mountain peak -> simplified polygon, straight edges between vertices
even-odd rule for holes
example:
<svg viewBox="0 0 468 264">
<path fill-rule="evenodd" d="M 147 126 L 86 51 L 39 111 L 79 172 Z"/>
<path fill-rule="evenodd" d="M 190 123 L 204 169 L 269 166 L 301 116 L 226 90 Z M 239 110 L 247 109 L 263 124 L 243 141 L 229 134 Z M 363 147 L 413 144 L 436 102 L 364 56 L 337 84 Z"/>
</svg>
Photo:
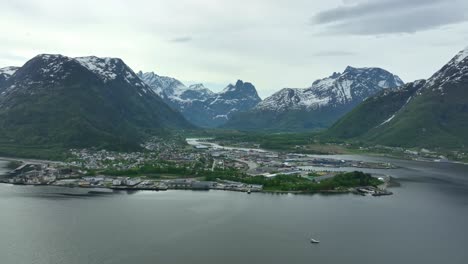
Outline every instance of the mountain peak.
<svg viewBox="0 0 468 264">
<path fill-rule="evenodd" d="M 155 71 L 147 72 L 142 72 L 140 69 L 140 72 L 139 70 L 137 74 L 141 79 L 143 76 L 150 77 L 161 77 L 154 72 Z"/>
<path fill-rule="evenodd" d="M 225 87 L 221 93 L 235 93 L 244 94 L 250 96 L 259 97 L 256 90 L 255 86 L 251 83 L 249 82 L 245 82 L 241 80 L 237 80 L 237 81 L 235 85 L 229 84 L 226 88 Z"/>
<path fill-rule="evenodd" d="M 124 67 L 126 66 L 122 60 L 117 58 L 101 58 L 94 56 L 88 56 L 84 57 L 78 57 L 74 59 L 80 63 L 80 64 L 89 70 L 93 72 L 103 79 L 105 82 L 110 81 L 116 79 L 118 75 L 116 71 L 124 69 L 117 69 L 120 68 L 127 68 L 126 71 L 132 71 L 128 67 Z M 133 72 L 126 72 L 125 77 L 131 77 Z"/>
<path fill-rule="evenodd" d="M 468 83 L 468 47 L 458 53 L 446 64 L 426 81 L 420 80 L 405 85 L 395 90 L 387 90 L 367 99 L 350 113 L 339 121 L 325 135 L 333 138 L 367 140 L 368 144 L 407 147 L 443 148 L 445 149 L 454 148 L 458 149 L 462 146 L 468 146 L 468 111 L 466 111 L 466 105 L 468 101 L 468 94 L 466 90 Z"/>
<path fill-rule="evenodd" d="M 333 74 L 328 78 L 333 78 L 334 79 L 338 78 L 341 74 L 342 73 L 337 72 L 333 72 Z"/>
<path fill-rule="evenodd" d="M 59 54 L 40 54 L 36 55 L 33 59 L 40 59 L 47 60 L 61 58 L 69 58 L 69 57 Z"/>
<path fill-rule="evenodd" d="M 468 80 L 468 47 L 463 50 L 459 52 L 446 64 L 438 71 L 428 79 L 428 85 L 424 88 L 429 88 L 436 91 L 444 92 L 444 87 L 448 85 L 449 87 L 453 83 L 459 83 Z"/>
<path fill-rule="evenodd" d="M 193 90 L 197 90 L 208 89 L 201 83 L 196 83 L 198 84 L 193 84 L 188 87 L 189 89 Z"/>
<path fill-rule="evenodd" d="M 46 63 L 48 68 L 50 68 L 57 64 L 61 64 L 65 62 L 73 61 L 75 59 L 59 54 L 41 54 L 37 55 L 27 62 L 28 63 L 41 64 Z"/>
<path fill-rule="evenodd" d="M 5 83 L 0 85 L 0 134 L 10 142 L 36 145 L 41 144 L 48 145 L 52 143 L 65 147 L 116 146 L 129 146 L 136 149 L 148 136 L 166 129 L 192 127 L 182 116 L 167 105 L 143 83 L 121 59 L 90 57 L 73 58 L 61 55 L 40 54 L 27 62 L 10 77 Z M 108 83 L 109 78 L 114 81 Z"/>
<path fill-rule="evenodd" d="M 107 83 L 111 81 L 114 84 L 118 82 L 125 82 L 135 87 L 139 87 L 144 94 L 150 90 L 121 59 L 115 58 L 100 58 L 95 56 L 81 57 L 74 58 L 58 54 L 39 54 L 25 63 L 23 66 L 16 71 L 13 77 L 8 79 L 9 87 L 13 89 L 21 87 L 33 88 L 48 85 L 52 86 L 62 82 L 76 81 L 74 78 L 78 76 L 84 80 L 90 81 Z M 36 86 L 31 86 L 30 83 L 36 83 Z"/>
<path fill-rule="evenodd" d="M 243 116 L 247 121 L 243 121 L 235 120 L 233 124 L 249 124 L 249 127 L 254 128 L 260 123 L 269 128 L 275 127 L 287 130 L 294 126 L 303 128 L 308 127 L 313 127 L 315 128 L 327 126 L 349 111 L 355 106 L 367 98 L 387 88 L 393 89 L 403 84 L 401 79 L 387 71 L 379 68 L 359 68 L 347 66 L 343 73 L 334 73 L 328 77 L 314 81 L 310 87 L 306 88 L 285 88 L 275 93 L 258 104 L 253 111 Z M 251 121 L 250 117 L 254 119 L 262 115 L 262 121 L 259 120 Z M 282 127 L 286 123 L 287 127 Z"/>
<path fill-rule="evenodd" d="M 459 63 L 465 60 L 468 56 L 468 47 L 466 47 L 466 48 L 459 52 L 454 58 L 454 60 L 458 63 Z"/>
<path fill-rule="evenodd" d="M 183 91 L 187 89 L 185 85 L 177 79 L 170 77 L 165 76 L 161 76 L 152 71 L 150 72 L 145 72 L 139 71 L 137 75 L 141 80 L 145 83 L 156 93 L 162 98 L 170 97 L 176 95 L 174 94 L 180 95 Z"/>
<path fill-rule="evenodd" d="M 343 73 L 350 72 L 352 72 L 358 69 L 358 68 L 353 67 L 348 65 L 345 69 Z"/>
<path fill-rule="evenodd" d="M 347 66 L 343 72 L 343 74 L 349 73 L 350 74 L 357 74 L 367 72 L 373 72 L 380 71 L 389 72 L 385 70 L 377 67 L 359 67 Z"/>
</svg>

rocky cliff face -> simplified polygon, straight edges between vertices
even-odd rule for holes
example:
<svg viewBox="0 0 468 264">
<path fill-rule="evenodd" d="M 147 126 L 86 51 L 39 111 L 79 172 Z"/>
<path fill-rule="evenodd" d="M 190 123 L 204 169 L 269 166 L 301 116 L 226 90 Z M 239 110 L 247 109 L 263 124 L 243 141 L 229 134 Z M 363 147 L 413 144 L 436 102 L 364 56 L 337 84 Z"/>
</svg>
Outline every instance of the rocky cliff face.
<svg viewBox="0 0 468 264">
<path fill-rule="evenodd" d="M 217 127 L 226 123 L 233 114 L 240 111 L 246 111 L 251 109 L 261 101 L 254 86 L 250 83 L 241 81 L 229 85 L 219 93 L 215 93 L 202 85 L 204 84 L 197 84 L 186 87 L 182 82 L 170 77 L 160 76 L 154 73 L 145 73 L 139 72 L 139 77 L 147 84 L 168 104 L 176 110 L 181 112 L 187 120 L 196 125 L 202 127 Z"/>
</svg>

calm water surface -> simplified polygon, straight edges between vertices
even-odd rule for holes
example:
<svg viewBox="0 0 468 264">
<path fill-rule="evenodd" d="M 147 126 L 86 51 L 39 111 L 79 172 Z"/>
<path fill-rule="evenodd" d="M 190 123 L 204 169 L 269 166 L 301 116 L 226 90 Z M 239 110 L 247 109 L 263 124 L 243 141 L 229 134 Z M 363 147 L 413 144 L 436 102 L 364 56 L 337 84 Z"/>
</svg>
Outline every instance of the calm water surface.
<svg viewBox="0 0 468 264">
<path fill-rule="evenodd" d="M 392 160 L 403 168 L 392 170 L 376 170 L 399 178 L 402 186 L 392 189 L 394 196 L 376 198 L 351 195 L 286 195 L 252 194 L 218 191 L 197 192 L 187 191 L 148 192 L 101 194 L 88 194 L 86 189 L 0 185 L 0 264 L 30 263 L 41 264 L 65 263 L 69 264 L 146 263 L 355 263 L 467 263 L 468 251 L 468 166 L 455 164 L 402 161 Z M 314 246 L 308 242 L 312 236 L 322 242 Z M 368 158 L 372 160 L 383 158 Z"/>
</svg>

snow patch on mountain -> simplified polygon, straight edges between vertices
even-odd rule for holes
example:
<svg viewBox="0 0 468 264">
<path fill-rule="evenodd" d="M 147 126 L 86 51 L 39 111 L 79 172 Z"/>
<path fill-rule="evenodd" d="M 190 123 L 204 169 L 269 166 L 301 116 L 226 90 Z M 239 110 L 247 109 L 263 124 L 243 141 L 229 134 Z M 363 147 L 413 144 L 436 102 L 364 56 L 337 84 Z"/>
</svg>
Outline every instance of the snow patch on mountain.
<svg viewBox="0 0 468 264">
<path fill-rule="evenodd" d="M 106 83 L 121 78 L 129 84 L 141 87 L 143 92 L 147 93 L 149 90 L 146 85 L 135 73 L 130 67 L 126 66 L 122 60 L 118 58 L 114 58 L 90 56 L 84 57 L 73 58 L 84 67 L 97 75 L 100 79 Z"/>
<path fill-rule="evenodd" d="M 456 63 L 459 63 L 466 59 L 468 56 L 468 47 L 465 48 L 465 49 L 461 51 L 456 55 L 454 59 Z"/>
<path fill-rule="evenodd" d="M 379 68 L 356 68 L 348 66 L 343 73 L 334 73 L 329 77 L 315 81 L 309 88 L 289 88 L 283 89 L 264 100 L 255 107 L 256 110 L 264 110 L 281 112 L 291 110 L 314 110 L 322 107 L 342 105 L 363 100 L 368 97 L 384 89 L 395 88 L 404 84 L 399 77 Z"/>
<path fill-rule="evenodd" d="M 164 76 L 160 76 L 152 72 L 148 72 L 144 73 L 139 71 L 137 75 L 141 80 L 145 83 L 157 94 L 162 98 L 171 98 L 175 100 L 181 100 L 180 95 L 188 88 L 184 84 L 176 79 L 169 77 Z"/>
<path fill-rule="evenodd" d="M 9 66 L 7 67 L 0 68 L 0 75 L 3 75 L 5 77 L 9 77 L 15 73 L 19 68 L 20 67 Z"/>
<path fill-rule="evenodd" d="M 254 109 L 271 110 L 278 111 L 297 110 L 305 108 L 310 109 L 315 109 L 321 106 L 327 105 L 329 102 L 329 98 L 323 97 L 313 93 L 307 89 L 297 89 L 285 88 L 267 98 L 258 104 Z"/>
<path fill-rule="evenodd" d="M 115 72 L 116 62 L 117 59 L 111 58 L 99 58 L 92 56 L 88 56 L 90 57 L 81 57 L 75 58 L 80 64 L 101 77 L 102 77 L 105 82 L 116 79 L 117 75 Z"/>
<path fill-rule="evenodd" d="M 379 126 L 381 126 L 389 122 L 393 119 L 394 119 L 395 115 L 392 115 L 392 116 L 380 124 Z"/>
<path fill-rule="evenodd" d="M 417 89 L 416 93 L 422 89 L 417 87 L 422 87 L 426 84 L 426 80 L 416 80 L 415 82 L 409 83 L 404 86 L 401 87 L 397 90 L 391 91 L 387 90 L 378 96 L 386 96 L 390 93 L 395 92 L 393 93 L 403 92 L 407 90 L 408 89 L 412 89 L 413 87 Z M 377 126 L 374 128 L 377 128 L 386 124 L 393 120 L 393 119 L 401 113 L 402 113 L 404 108 L 409 104 L 414 97 L 414 96 L 410 95 L 407 99 L 404 104 L 387 119 Z"/>
<path fill-rule="evenodd" d="M 468 47 L 461 51 L 455 56 L 429 79 L 426 86 L 427 88 L 421 88 L 424 89 L 432 89 L 432 91 L 439 91 L 440 93 L 444 93 L 444 87 L 449 84 L 462 82 L 468 80 Z M 422 94 L 420 91 L 418 94 Z"/>
<path fill-rule="evenodd" d="M 151 90 L 121 59 L 115 58 L 99 58 L 94 56 L 73 58 L 57 54 L 39 54 L 25 64 L 21 69 L 15 72 L 15 76 L 21 74 L 21 78 L 15 78 L 8 86 L 4 88 L 4 92 L 12 92 L 13 90 L 27 88 L 22 90 L 30 95 L 34 94 L 34 87 L 48 85 L 53 85 L 67 79 L 77 70 L 83 70 L 95 76 L 105 84 L 111 81 L 126 82 L 131 86 L 137 88 L 139 92 L 144 93 L 152 92 Z M 6 72 L 10 73 L 16 69 L 10 68 Z M 27 71 L 22 69 L 28 69 Z"/>
<path fill-rule="evenodd" d="M 251 109 L 261 101 L 254 86 L 250 83 L 246 82 L 238 81 L 234 84 L 230 84 L 219 93 L 215 93 L 201 84 L 194 84 L 187 87 L 181 82 L 174 78 L 158 75 L 153 72 L 145 73 L 139 71 L 138 76 L 169 105 L 178 110 L 190 121 L 197 125 L 205 127 L 215 127 L 226 122 L 233 113 L 240 111 L 246 111 Z"/>
</svg>

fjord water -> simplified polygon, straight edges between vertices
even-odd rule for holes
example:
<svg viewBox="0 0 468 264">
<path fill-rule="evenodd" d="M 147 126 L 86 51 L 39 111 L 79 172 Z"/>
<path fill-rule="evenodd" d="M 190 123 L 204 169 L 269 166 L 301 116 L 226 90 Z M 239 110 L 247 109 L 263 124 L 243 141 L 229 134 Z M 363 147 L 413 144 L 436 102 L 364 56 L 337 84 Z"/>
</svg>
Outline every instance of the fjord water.
<svg viewBox="0 0 468 264">
<path fill-rule="evenodd" d="M 47 264 L 56 263 L 80 264 L 135 263 L 360 263 L 466 263 L 468 239 L 468 166 L 459 164 L 400 161 L 392 161 L 403 168 L 380 171 L 398 178 L 402 186 L 391 189 L 395 195 L 386 197 L 365 197 L 353 195 L 290 195 L 252 194 L 218 191 L 125 192 L 88 194 L 86 189 L 0 185 L 0 264 L 25 263 Z M 309 244 L 309 238 L 319 239 L 321 244 Z"/>
</svg>

